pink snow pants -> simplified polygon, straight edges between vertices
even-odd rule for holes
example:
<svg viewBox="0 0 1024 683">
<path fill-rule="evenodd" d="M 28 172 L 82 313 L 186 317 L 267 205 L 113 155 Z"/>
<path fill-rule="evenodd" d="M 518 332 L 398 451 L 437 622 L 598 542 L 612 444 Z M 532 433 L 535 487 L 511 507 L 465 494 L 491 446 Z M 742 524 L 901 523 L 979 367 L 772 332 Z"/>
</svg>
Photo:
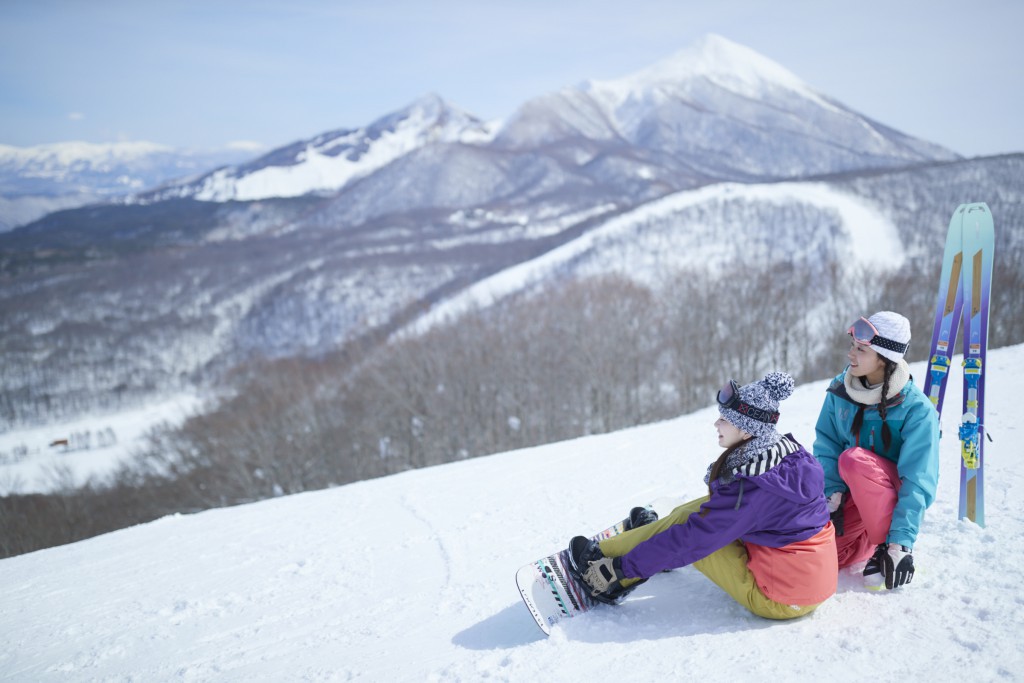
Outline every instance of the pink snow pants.
<svg viewBox="0 0 1024 683">
<path fill-rule="evenodd" d="M 844 505 L 844 534 L 836 537 L 839 567 L 843 568 L 868 559 L 874 552 L 875 547 L 886 540 L 901 483 L 896 464 L 863 448 L 858 447 L 846 450 L 839 455 L 838 462 L 839 474 L 849 487 L 849 493 Z"/>
</svg>

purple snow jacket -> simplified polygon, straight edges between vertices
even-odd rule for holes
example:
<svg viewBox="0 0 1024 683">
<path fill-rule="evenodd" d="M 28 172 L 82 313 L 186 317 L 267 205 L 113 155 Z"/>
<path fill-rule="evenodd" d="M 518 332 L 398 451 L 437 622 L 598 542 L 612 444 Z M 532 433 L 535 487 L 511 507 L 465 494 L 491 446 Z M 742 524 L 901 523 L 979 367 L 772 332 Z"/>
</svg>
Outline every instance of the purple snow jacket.
<svg viewBox="0 0 1024 683">
<path fill-rule="evenodd" d="M 757 460 L 735 470 L 735 479 L 727 484 L 712 482 L 710 499 L 701 506 L 701 512 L 691 514 L 685 523 L 673 525 L 640 544 L 621 558 L 621 567 L 628 578 L 648 578 L 664 570 L 688 565 L 737 540 L 770 548 L 779 548 L 814 537 L 829 523 L 822 466 L 789 433 Z M 771 458 L 771 451 L 782 448 Z"/>
</svg>

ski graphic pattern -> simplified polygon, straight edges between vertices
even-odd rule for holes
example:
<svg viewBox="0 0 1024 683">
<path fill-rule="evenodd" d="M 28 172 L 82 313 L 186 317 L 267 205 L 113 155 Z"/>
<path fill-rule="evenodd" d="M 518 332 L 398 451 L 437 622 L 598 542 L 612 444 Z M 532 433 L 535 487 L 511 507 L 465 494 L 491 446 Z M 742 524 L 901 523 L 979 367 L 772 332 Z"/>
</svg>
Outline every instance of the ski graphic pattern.
<svg viewBox="0 0 1024 683">
<path fill-rule="evenodd" d="M 537 624 L 548 636 L 554 623 L 563 619 L 574 617 L 602 604 L 591 597 L 586 586 L 573 577 L 569 570 L 569 554 L 567 548 L 520 567 L 516 574 L 517 589 Z M 685 501 L 677 498 L 664 497 L 656 500 L 648 507 L 658 513 L 659 517 L 664 517 Z M 627 531 L 629 522 L 627 518 L 591 536 L 593 540 L 601 541 Z"/>
<path fill-rule="evenodd" d="M 585 586 L 581 585 L 569 572 L 568 550 L 563 550 L 557 553 L 547 556 L 519 569 L 516 575 L 516 583 L 522 597 L 538 625 L 546 635 L 550 635 L 550 628 L 555 622 L 565 618 L 570 618 L 587 611 L 599 603 L 591 598 Z M 625 524 L 621 522 L 593 536 L 594 540 L 604 540 L 625 531 Z"/>
<path fill-rule="evenodd" d="M 928 371 L 924 390 L 941 416 L 946 383 L 959 327 L 963 324 L 964 379 L 961 418 L 958 434 L 961 444 L 961 462 L 959 518 L 966 518 L 984 526 L 983 485 L 984 404 L 984 367 L 987 348 L 990 291 L 994 254 L 994 223 L 988 206 L 983 203 L 958 205 L 950 221 L 944 252 L 936 304 Z"/>
<path fill-rule="evenodd" d="M 965 265 L 963 275 L 964 303 L 966 310 L 963 317 L 964 361 L 963 411 L 959 433 L 961 444 L 961 477 L 959 517 L 969 519 L 984 527 L 983 453 L 984 449 L 984 373 L 987 348 L 989 309 L 992 271 L 994 259 L 994 227 L 991 214 L 986 204 L 972 204 L 966 206 L 963 219 L 963 245 Z"/>
<path fill-rule="evenodd" d="M 962 221 L 966 205 L 960 205 L 953 214 L 948 228 L 937 297 L 931 347 L 929 355 L 929 372 L 927 376 L 924 391 L 941 415 L 946 384 L 960 321 L 963 299 L 963 291 L 961 282 L 963 255 L 962 238 Z"/>
</svg>

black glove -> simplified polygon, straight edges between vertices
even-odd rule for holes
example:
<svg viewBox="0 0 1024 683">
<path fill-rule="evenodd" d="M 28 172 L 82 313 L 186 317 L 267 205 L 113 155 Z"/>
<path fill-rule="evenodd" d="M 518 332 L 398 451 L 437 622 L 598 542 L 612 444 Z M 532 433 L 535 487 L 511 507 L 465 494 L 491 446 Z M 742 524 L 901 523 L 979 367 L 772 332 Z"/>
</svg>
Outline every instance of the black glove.
<svg viewBox="0 0 1024 683">
<path fill-rule="evenodd" d="M 830 515 L 830 520 L 835 528 L 835 532 L 838 537 L 844 535 L 844 510 L 845 494 L 841 492 L 837 492 L 826 498 Z"/>
<path fill-rule="evenodd" d="M 890 544 L 887 551 L 883 556 L 883 570 L 886 588 L 891 589 L 911 583 L 914 573 L 914 563 L 911 549 L 901 545 Z"/>
</svg>

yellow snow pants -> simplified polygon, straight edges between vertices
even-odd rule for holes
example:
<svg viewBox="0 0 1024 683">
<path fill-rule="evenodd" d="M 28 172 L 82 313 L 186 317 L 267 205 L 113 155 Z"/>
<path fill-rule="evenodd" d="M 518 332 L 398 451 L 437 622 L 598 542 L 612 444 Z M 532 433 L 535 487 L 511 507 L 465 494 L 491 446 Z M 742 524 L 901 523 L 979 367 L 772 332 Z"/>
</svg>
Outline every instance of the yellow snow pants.
<svg viewBox="0 0 1024 683">
<path fill-rule="evenodd" d="M 806 606 L 786 605 L 770 599 L 761 592 L 753 574 L 748 567 L 748 553 L 743 543 L 737 540 L 699 560 L 695 561 L 692 565 L 730 595 L 733 599 L 756 615 L 766 618 L 780 620 L 791 619 L 805 615 L 816 609 L 820 603 Z M 618 557 L 624 555 L 641 543 L 674 525 L 685 523 L 691 514 L 698 512 L 701 504 L 709 499 L 705 496 L 677 507 L 667 516 L 655 522 L 623 533 L 600 542 L 601 549 L 606 557 Z M 622 582 L 624 588 L 634 584 L 642 579 L 627 579 Z"/>
</svg>

